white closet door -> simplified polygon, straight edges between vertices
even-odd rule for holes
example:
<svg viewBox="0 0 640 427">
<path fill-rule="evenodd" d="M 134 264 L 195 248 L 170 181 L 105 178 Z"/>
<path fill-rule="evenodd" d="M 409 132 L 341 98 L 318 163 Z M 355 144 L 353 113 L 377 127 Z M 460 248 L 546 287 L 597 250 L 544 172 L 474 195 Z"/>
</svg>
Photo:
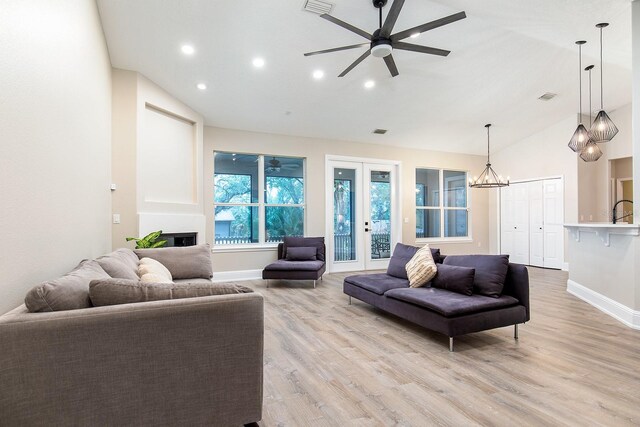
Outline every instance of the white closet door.
<svg viewBox="0 0 640 427">
<path fill-rule="evenodd" d="M 530 261 L 529 236 L 529 209 L 528 184 L 517 184 L 513 186 L 514 226 L 514 244 L 513 251 L 510 258 L 511 262 L 522 264 L 529 265 Z"/>
<path fill-rule="evenodd" d="M 563 195 L 563 180 L 559 179 L 543 180 L 544 214 L 544 268 L 551 268 L 562 269 L 564 246 L 564 230 L 563 226 L 564 218 Z"/>
<path fill-rule="evenodd" d="M 543 181 L 533 181 L 528 183 L 529 207 L 530 251 L 530 261 L 528 265 L 540 267 L 544 267 L 544 209 L 543 186 Z"/>
<path fill-rule="evenodd" d="M 514 246 L 514 215 L 513 186 L 505 187 L 500 189 L 501 222 L 501 245 L 500 250 L 501 254 L 505 254 L 512 255 Z"/>
</svg>

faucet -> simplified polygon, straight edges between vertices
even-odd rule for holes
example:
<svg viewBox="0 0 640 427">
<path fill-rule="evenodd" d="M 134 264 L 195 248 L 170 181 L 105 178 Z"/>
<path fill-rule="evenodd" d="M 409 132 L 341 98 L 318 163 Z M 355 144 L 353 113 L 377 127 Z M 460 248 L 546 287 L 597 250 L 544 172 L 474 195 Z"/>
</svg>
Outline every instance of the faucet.
<svg viewBox="0 0 640 427">
<path fill-rule="evenodd" d="M 622 219 L 626 217 L 631 215 L 633 213 L 629 213 L 620 217 L 621 218 L 617 218 L 617 208 L 618 204 L 625 202 L 633 204 L 633 200 L 622 199 L 615 203 L 613 207 L 612 218 L 613 225 L 617 223 L 617 220 Z"/>
</svg>

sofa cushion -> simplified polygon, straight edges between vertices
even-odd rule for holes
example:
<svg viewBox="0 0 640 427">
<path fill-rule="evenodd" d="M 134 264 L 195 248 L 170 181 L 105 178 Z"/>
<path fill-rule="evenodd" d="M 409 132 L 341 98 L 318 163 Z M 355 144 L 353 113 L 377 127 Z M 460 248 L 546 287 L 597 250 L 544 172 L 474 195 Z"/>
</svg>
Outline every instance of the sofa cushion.
<svg viewBox="0 0 640 427">
<path fill-rule="evenodd" d="M 471 268 L 442 264 L 438 266 L 438 270 L 436 276 L 432 279 L 431 284 L 433 287 L 447 290 L 469 296 L 473 294 L 473 288 L 475 273 L 475 269 Z"/>
<path fill-rule="evenodd" d="M 425 245 L 424 247 L 420 248 L 406 265 L 407 275 L 410 283 L 410 287 L 421 287 L 431 280 L 437 274 L 437 268 L 432 256 L 429 246 Z"/>
<path fill-rule="evenodd" d="M 325 246 L 324 237 L 285 237 L 283 241 L 283 254 L 286 258 L 287 251 L 289 247 L 317 247 L 316 256 L 317 260 L 325 262 Z"/>
<path fill-rule="evenodd" d="M 134 252 L 129 249 L 122 248 L 105 255 L 97 258 L 96 261 L 110 277 L 117 278 L 136 280 L 138 279 L 137 269 L 138 267 L 138 259 Z"/>
<path fill-rule="evenodd" d="M 518 300 L 510 296 L 505 295 L 495 298 L 479 295 L 468 296 L 432 287 L 422 288 L 393 289 L 386 292 L 385 297 L 413 304 L 430 310 L 438 313 L 446 317 L 452 317 L 513 306 L 518 304 Z"/>
<path fill-rule="evenodd" d="M 173 283 L 172 275 L 168 269 L 158 261 L 151 258 L 146 257 L 141 259 L 138 268 L 138 272 L 139 280 L 146 283 Z"/>
<path fill-rule="evenodd" d="M 501 296 L 508 270 L 509 260 L 508 255 L 456 255 L 458 256 L 448 255 L 444 261 L 444 265 L 452 265 L 473 268 L 475 269 L 474 286 L 474 293 L 496 298 Z"/>
<path fill-rule="evenodd" d="M 89 285 L 92 279 L 112 279 L 95 260 L 84 260 L 73 270 L 61 277 L 51 281 L 46 281 L 31 289 L 25 297 L 25 304 L 30 312 L 44 312 L 68 310 L 87 308 L 92 306 L 89 296 Z"/>
<path fill-rule="evenodd" d="M 111 279 L 91 280 L 89 295 L 94 306 L 103 306 L 151 301 L 175 299 L 189 298 L 206 296 L 253 292 L 251 288 L 236 284 L 210 283 L 181 283 L 177 284 L 153 283 L 145 283 L 131 280 Z"/>
<path fill-rule="evenodd" d="M 383 273 L 378 274 L 355 275 L 346 277 L 344 281 L 350 284 L 381 295 L 392 289 L 403 288 L 409 288 L 409 280 L 399 278 Z"/>
<path fill-rule="evenodd" d="M 286 253 L 286 260 L 293 261 L 317 261 L 317 247 L 288 247 Z"/>
<path fill-rule="evenodd" d="M 138 249 L 134 250 L 135 254 L 140 258 L 148 257 L 157 260 L 169 270 L 174 279 L 180 279 L 203 278 L 208 279 L 212 277 L 211 250 L 209 244 L 204 244 L 195 246 L 181 247 L 176 247 L 149 249 Z"/>
<path fill-rule="evenodd" d="M 387 271 L 389 275 L 400 278 L 407 279 L 406 265 L 420 248 L 418 247 L 397 243 L 392 256 L 390 259 Z M 430 248 L 434 262 L 439 263 L 441 262 L 441 258 L 440 249 L 434 248 Z"/>
<path fill-rule="evenodd" d="M 263 270 L 272 271 L 318 271 L 324 266 L 324 262 L 316 260 L 317 261 L 299 261 L 277 260 L 277 261 L 266 266 Z"/>
</svg>

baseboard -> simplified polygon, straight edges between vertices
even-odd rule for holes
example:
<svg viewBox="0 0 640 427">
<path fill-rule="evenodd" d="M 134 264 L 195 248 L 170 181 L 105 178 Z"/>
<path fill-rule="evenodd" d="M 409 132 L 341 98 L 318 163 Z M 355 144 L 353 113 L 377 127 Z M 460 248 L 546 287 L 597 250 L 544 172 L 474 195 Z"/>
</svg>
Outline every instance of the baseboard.
<svg viewBox="0 0 640 427">
<path fill-rule="evenodd" d="M 261 268 L 256 270 L 244 270 L 234 271 L 214 272 L 212 279 L 215 282 L 242 281 L 245 280 L 253 280 L 262 278 L 262 272 Z"/>
<path fill-rule="evenodd" d="M 578 298 L 586 302 L 624 324 L 634 329 L 640 330 L 640 312 L 632 309 L 584 286 L 572 280 L 567 280 L 567 291 Z"/>
</svg>

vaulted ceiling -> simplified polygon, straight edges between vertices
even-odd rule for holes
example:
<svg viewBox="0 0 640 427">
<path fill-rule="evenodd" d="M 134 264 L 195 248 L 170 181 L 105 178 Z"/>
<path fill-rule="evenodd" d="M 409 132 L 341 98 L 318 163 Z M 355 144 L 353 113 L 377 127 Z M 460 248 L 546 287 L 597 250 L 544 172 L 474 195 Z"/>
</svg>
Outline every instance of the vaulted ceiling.
<svg viewBox="0 0 640 427">
<path fill-rule="evenodd" d="M 492 136 L 496 149 L 515 142 L 577 112 L 578 82 L 576 39 L 586 39 L 584 65 L 599 63 L 597 22 L 608 22 L 612 25 L 605 30 L 605 106 L 609 111 L 631 102 L 631 6 L 629 0 L 407 0 L 396 24 L 396 32 L 464 10 L 468 18 L 422 34 L 409 42 L 453 51 L 447 58 L 403 51 L 393 53 L 400 75 L 392 79 L 382 59 L 370 57 L 342 79 L 337 76 L 367 48 L 356 49 L 304 58 L 304 52 L 364 42 L 360 37 L 302 9 L 305 0 L 213 0 L 97 0 L 113 67 L 138 71 L 205 116 L 206 125 L 237 129 L 480 154 L 486 150 L 485 123 L 493 123 Z M 372 33 L 378 27 L 377 11 L 369 0 L 334 0 L 332 15 Z M 594 78 L 594 110 L 599 103 L 598 66 Z M 195 46 L 195 54 L 187 57 L 180 50 L 185 43 Z M 254 57 L 264 58 L 265 66 L 259 70 L 251 65 Z M 537 100 L 546 91 L 559 96 L 548 102 Z M 314 69 L 326 72 L 322 80 L 311 78 Z M 363 87 L 365 80 L 375 80 L 376 86 L 370 90 Z M 386 135 L 371 134 L 376 127 L 390 130 Z M 195 88 L 198 82 L 208 85 L 205 91 Z"/>
</svg>

